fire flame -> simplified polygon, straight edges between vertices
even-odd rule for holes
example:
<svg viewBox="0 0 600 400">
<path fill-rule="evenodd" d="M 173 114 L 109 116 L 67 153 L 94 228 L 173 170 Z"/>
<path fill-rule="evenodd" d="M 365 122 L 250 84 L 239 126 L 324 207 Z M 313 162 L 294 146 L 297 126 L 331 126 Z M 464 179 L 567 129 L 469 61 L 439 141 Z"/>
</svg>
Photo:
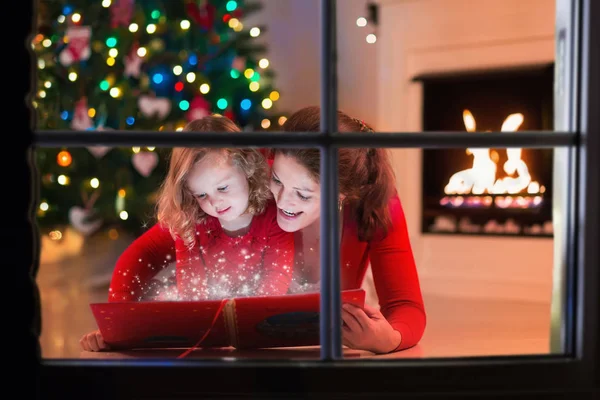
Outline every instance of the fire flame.
<svg viewBox="0 0 600 400">
<path fill-rule="evenodd" d="M 472 194 L 476 195 L 489 194 L 499 195 L 504 194 L 518 194 L 525 190 L 530 194 L 542 193 L 545 189 L 537 182 L 532 180 L 527 164 L 521 158 L 522 148 L 507 148 L 507 159 L 503 166 L 503 170 L 508 176 L 496 179 L 498 166 L 496 157 L 491 157 L 489 148 L 467 148 L 467 154 L 473 154 L 473 162 L 472 167 L 458 172 L 452 175 L 444 189 L 446 195 L 457 195 Z M 504 121 L 501 128 L 501 132 L 516 132 L 523 122 L 525 117 L 520 112 L 508 116 Z M 476 132 L 476 121 L 470 110 L 463 110 L 463 119 L 467 132 Z"/>
</svg>

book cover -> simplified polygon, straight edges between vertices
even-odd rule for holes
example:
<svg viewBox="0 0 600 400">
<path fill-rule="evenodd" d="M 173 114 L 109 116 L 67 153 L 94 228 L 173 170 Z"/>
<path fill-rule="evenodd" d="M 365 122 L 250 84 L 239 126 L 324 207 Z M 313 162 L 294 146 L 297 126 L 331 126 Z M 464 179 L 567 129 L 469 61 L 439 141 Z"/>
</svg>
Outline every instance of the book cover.
<svg viewBox="0 0 600 400">
<path fill-rule="evenodd" d="M 113 349 L 213 347 L 258 348 L 319 345 L 319 321 L 320 293 L 292 295 L 236 298 L 232 299 L 188 302 L 164 301 L 92 303 L 90 307 L 105 341 Z M 342 291 L 342 303 L 347 302 L 363 308 L 365 299 L 364 289 Z"/>
<path fill-rule="evenodd" d="M 319 319 L 320 299 L 320 293 L 305 294 L 270 297 L 254 297 L 234 299 L 229 303 L 225 310 L 225 318 L 229 319 L 226 325 L 228 329 L 231 345 L 237 349 L 279 347 L 304 346 L 318 345 L 320 337 Z M 364 307 L 365 293 L 362 289 L 341 292 L 342 303 L 351 303 L 360 307 Z"/>
<path fill-rule="evenodd" d="M 217 318 L 212 322 L 216 314 L 222 314 L 222 301 L 181 302 L 163 301 L 148 301 L 146 302 L 114 302 L 90 304 L 91 309 L 104 340 L 112 349 L 161 348 L 181 348 L 193 346 L 203 335 L 208 334 L 204 340 L 206 346 L 217 347 L 229 347 L 229 339 L 223 318 Z"/>
</svg>

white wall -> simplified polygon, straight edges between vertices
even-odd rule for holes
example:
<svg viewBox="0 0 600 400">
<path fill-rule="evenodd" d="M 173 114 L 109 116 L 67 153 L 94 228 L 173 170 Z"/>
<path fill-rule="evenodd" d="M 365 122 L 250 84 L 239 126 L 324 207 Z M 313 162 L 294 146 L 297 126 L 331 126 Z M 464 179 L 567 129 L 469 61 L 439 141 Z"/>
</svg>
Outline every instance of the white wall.
<svg viewBox="0 0 600 400">
<path fill-rule="evenodd" d="M 319 0 L 262 0 L 263 9 L 241 21 L 247 26 L 263 25 L 267 28 L 261 35 L 260 39 L 267 47 L 268 52 L 266 55 L 275 74 L 275 85 L 281 93 L 280 99 L 276 104 L 277 109 L 284 112 L 291 112 L 306 105 L 318 104 L 320 97 L 319 89 L 320 73 L 319 26 Z"/>
<path fill-rule="evenodd" d="M 320 103 L 320 69 L 321 65 L 320 44 L 320 0 L 262 0 L 263 10 L 242 21 L 248 26 L 265 25 L 268 29 L 262 34 L 261 40 L 269 47 L 267 56 L 276 75 L 275 83 L 282 95 L 276 106 L 279 111 L 292 112 L 307 105 L 316 105 Z M 357 17 L 365 15 L 367 0 L 340 0 L 338 4 L 338 41 L 339 107 L 351 114 L 368 121 L 376 120 L 377 104 L 377 68 L 376 45 L 369 45 L 365 39 L 366 34 L 372 32 L 367 28 L 357 28 L 356 23 Z"/>
<path fill-rule="evenodd" d="M 500 67 L 553 62 L 554 58 L 554 28 L 555 4 L 553 0 L 451 0 L 381 0 L 381 32 L 378 44 L 379 80 L 379 109 L 377 124 L 382 131 L 421 131 L 421 84 L 410 82 L 413 76 L 428 72 L 461 71 L 491 67 Z M 425 235 L 420 233 L 421 197 L 421 151 L 417 149 L 394 150 L 394 161 L 400 193 L 407 217 L 412 242 L 424 292 L 451 295 L 522 299 L 549 302 L 551 294 L 553 261 L 553 240 L 541 238 L 497 238 Z"/>
<path fill-rule="evenodd" d="M 378 56 L 379 43 L 371 44 L 366 43 L 366 34 L 374 32 L 379 33 L 380 27 L 369 26 L 360 28 L 356 25 L 357 18 L 362 16 L 366 17 L 367 0 L 338 0 L 338 17 L 337 21 L 338 33 L 338 82 L 339 108 L 353 116 L 360 118 L 377 128 L 378 101 L 379 97 L 378 88 L 378 77 L 379 73 Z"/>
</svg>

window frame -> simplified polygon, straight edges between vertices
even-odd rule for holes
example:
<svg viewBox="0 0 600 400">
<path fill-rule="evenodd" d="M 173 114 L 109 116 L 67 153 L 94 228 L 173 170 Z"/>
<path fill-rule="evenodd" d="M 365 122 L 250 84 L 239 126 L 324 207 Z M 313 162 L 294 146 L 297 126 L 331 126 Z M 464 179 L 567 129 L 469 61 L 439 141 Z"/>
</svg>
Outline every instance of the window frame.
<svg viewBox="0 0 600 400">
<path fill-rule="evenodd" d="M 33 153 L 35 147 L 104 145 L 113 146 L 151 145 L 156 146 L 223 146 L 316 147 L 320 148 L 323 185 L 321 233 L 329 239 L 321 243 L 322 286 L 321 307 L 322 361 L 211 360 L 41 360 L 38 336 L 26 344 L 35 349 L 40 392 L 68 396 L 184 398 L 216 394 L 278 396 L 291 393 L 317 393 L 333 395 L 386 394 L 442 396 L 479 393 L 478 399 L 495 394 L 591 394 L 598 386 L 599 331 L 598 326 L 599 253 L 600 219 L 596 205 L 600 203 L 600 112 L 600 90 L 599 86 L 600 64 L 600 2 L 593 0 L 557 0 L 557 37 L 564 34 L 564 41 L 556 40 L 563 58 L 557 58 L 556 103 L 559 114 L 555 124 L 562 132 L 521 132 L 517 135 L 494 133 L 483 135 L 438 132 L 361 135 L 337 133 L 336 0 L 320 0 L 322 29 L 321 96 L 321 133 L 249 133 L 232 139 L 218 134 L 170 132 L 88 132 L 84 135 L 72 132 L 36 131 L 30 126 L 27 169 L 32 185 L 26 228 L 31 240 L 30 255 L 21 261 L 24 277 L 33 290 L 34 306 L 26 326 L 28 338 L 34 331 L 39 335 L 40 302 L 35 282 L 31 282 L 39 266 L 39 237 L 35 219 L 38 180 Z M 364 360 L 341 360 L 339 276 L 339 252 L 337 238 L 337 149 L 344 147 L 462 148 L 467 147 L 519 146 L 524 148 L 559 147 L 566 149 L 563 160 L 568 164 L 568 175 L 573 179 L 564 190 L 573 197 L 566 203 L 562 218 L 566 222 L 561 246 L 569 252 L 562 262 L 561 291 L 552 301 L 559 316 L 553 328 L 563 332 L 558 345 L 565 353 L 560 355 L 431 359 Z M 31 52 L 23 57 L 35 79 L 34 56 Z M 33 11 L 32 27 L 24 35 L 29 43 L 36 26 L 36 15 Z M 32 304 L 31 293 L 24 293 L 26 304 Z M 30 121 L 36 114 L 26 105 Z M 147 382 L 165 382 L 150 386 Z"/>
</svg>

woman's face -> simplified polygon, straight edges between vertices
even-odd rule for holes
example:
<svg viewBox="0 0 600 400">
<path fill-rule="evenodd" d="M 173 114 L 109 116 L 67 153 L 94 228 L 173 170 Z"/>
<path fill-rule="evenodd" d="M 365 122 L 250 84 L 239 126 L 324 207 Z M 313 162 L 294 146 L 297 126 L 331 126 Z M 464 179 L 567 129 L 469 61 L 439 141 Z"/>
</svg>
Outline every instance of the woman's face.
<svg viewBox="0 0 600 400">
<path fill-rule="evenodd" d="M 298 231 L 310 225 L 318 219 L 320 215 L 320 183 L 316 181 L 305 167 L 298 162 L 295 158 L 277 153 L 275 156 L 272 168 L 270 187 L 275 199 L 278 208 L 277 221 L 282 230 L 289 232 L 293 232 Z"/>
</svg>

